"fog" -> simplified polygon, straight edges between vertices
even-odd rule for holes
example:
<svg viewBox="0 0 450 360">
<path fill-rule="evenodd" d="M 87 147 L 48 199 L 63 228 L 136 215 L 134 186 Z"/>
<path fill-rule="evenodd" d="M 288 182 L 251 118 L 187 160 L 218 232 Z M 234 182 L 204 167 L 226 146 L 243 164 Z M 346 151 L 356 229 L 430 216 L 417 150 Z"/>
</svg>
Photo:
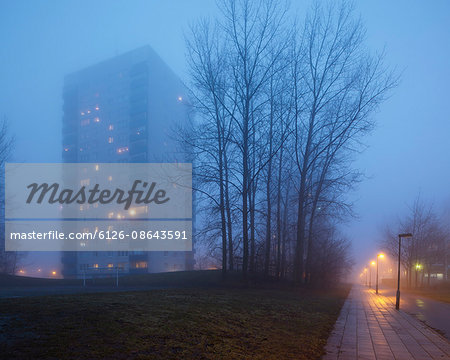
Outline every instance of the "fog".
<svg viewBox="0 0 450 360">
<path fill-rule="evenodd" d="M 450 3 L 445 0 L 427 2 L 402 0 L 395 2 L 385 0 L 373 2 L 356 2 L 356 8 L 367 28 L 367 47 L 374 52 L 386 51 L 386 64 L 397 68 L 401 76 L 401 83 L 375 115 L 378 127 L 364 141 L 368 148 L 357 158 L 356 167 L 364 171 L 367 177 L 350 196 L 354 199 L 354 211 L 358 218 L 348 221 L 342 228 L 352 242 L 356 261 L 361 265 L 372 259 L 378 250 L 378 242 L 382 236 L 381 230 L 385 223 L 403 215 L 419 193 L 440 212 L 450 208 L 450 197 L 448 185 L 450 143 L 447 138 L 450 133 L 450 109 L 447 104 L 450 91 L 450 68 L 447 63 L 450 56 Z M 64 75 L 143 45 L 150 45 L 171 68 L 185 81 L 187 76 L 184 34 L 190 23 L 202 16 L 218 15 L 214 1 L 204 0 L 184 1 L 180 0 L 162 1 L 4 1 L 0 1 L 0 42 L 2 46 L 0 54 L 0 116 L 5 117 L 15 138 L 15 146 L 10 162 L 61 162 L 62 90 Z M 307 1 L 293 7 L 300 15 L 311 3 Z M 58 266 L 58 257 L 52 254 L 49 269 Z M 31 255 L 24 263 L 33 262 Z"/>
</svg>

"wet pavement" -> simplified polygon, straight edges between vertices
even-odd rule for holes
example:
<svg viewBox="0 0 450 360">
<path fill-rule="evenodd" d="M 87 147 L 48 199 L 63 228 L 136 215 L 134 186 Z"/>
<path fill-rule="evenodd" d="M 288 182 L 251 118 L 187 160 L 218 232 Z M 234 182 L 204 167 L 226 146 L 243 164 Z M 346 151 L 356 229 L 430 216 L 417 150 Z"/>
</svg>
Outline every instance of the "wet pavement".
<svg viewBox="0 0 450 360">
<path fill-rule="evenodd" d="M 401 309 L 397 311 L 391 297 L 382 294 L 376 295 L 374 290 L 356 284 L 352 289 L 343 307 L 333 330 L 327 342 L 325 360 L 374 359 L 422 360 L 431 359 L 450 359 L 450 341 L 413 316 Z"/>
<path fill-rule="evenodd" d="M 416 294 L 407 293 L 406 291 L 401 291 L 400 299 L 401 299 L 400 305 L 401 309 L 408 313 L 413 315 L 421 321 L 425 322 L 428 325 L 437 330 L 450 340 L 450 304 L 438 301 Z M 395 306 L 395 297 L 396 291 L 392 289 L 380 289 L 379 293 L 389 298 Z"/>
</svg>

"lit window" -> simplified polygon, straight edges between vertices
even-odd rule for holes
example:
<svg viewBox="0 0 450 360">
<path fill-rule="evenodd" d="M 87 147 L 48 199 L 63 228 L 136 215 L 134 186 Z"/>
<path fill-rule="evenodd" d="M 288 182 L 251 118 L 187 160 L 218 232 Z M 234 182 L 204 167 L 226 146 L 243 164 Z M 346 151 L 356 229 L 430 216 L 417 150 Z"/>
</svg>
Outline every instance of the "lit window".
<svg viewBox="0 0 450 360">
<path fill-rule="evenodd" d="M 108 268 L 113 268 L 113 263 L 108 263 Z"/>
<path fill-rule="evenodd" d="M 126 152 L 128 152 L 129 148 L 128 150 L 128 147 L 122 147 L 117 149 L 117 153 L 120 154 Z"/>
<path fill-rule="evenodd" d="M 113 211 L 112 213 L 111 211 L 108 215 L 108 218 L 112 218 L 114 215 Z"/>
<path fill-rule="evenodd" d="M 67 152 L 69 151 L 69 148 L 64 148 L 64 151 Z"/>
<path fill-rule="evenodd" d="M 93 266 L 94 268 L 98 268 L 100 266 L 98 264 L 94 264 Z"/>
<path fill-rule="evenodd" d="M 147 268 L 147 262 L 145 261 L 139 261 L 141 262 L 136 262 L 135 267 L 138 268 Z"/>
<path fill-rule="evenodd" d="M 108 181 L 112 181 L 112 176 L 109 176 L 108 179 Z"/>
<path fill-rule="evenodd" d="M 98 171 L 99 170 L 99 166 L 97 163 L 95 166 L 95 170 Z"/>
<path fill-rule="evenodd" d="M 84 116 L 86 114 L 83 112 L 81 112 L 81 115 Z"/>
<path fill-rule="evenodd" d="M 87 113 L 90 114 L 92 112 L 89 110 L 87 110 Z"/>
<path fill-rule="evenodd" d="M 84 179 L 80 181 L 81 186 L 89 186 L 90 182 L 90 179 Z"/>
<path fill-rule="evenodd" d="M 108 139 L 108 143 L 113 143 L 114 140 L 113 137 L 109 137 Z"/>
<path fill-rule="evenodd" d="M 108 128 L 110 131 L 114 129 L 114 125 L 110 124 Z"/>
<path fill-rule="evenodd" d="M 99 123 L 97 122 L 101 122 L 100 121 L 99 117 L 95 117 L 94 120 L 94 122 Z"/>
<path fill-rule="evenodd" d="M 99 106 L 97 105 L 96 104 L 95 110 L 98 111 L 99 110 Z"/>
</svg>

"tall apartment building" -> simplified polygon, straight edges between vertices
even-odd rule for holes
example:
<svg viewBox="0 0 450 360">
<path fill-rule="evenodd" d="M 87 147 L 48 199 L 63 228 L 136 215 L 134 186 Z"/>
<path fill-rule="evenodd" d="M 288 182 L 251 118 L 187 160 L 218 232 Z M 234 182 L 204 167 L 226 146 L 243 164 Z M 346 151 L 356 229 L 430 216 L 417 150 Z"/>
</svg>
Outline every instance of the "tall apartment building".
<svg viewBox="0 0 450 360">
<path fill-rule="evenodd" d="M 64 81 L 63 98 L 63 124 L 62 135 L 63 141 L 62 160 L 67 163 L 112 163 L 189 162 L 185 154 L 177 153 L 172 134 L 175 125 L 187 118 L 187 108 L 183 105 L 185 89 L 181 81 L 148 45 L 115 57 L 66 76 Z M 139 273 L 190 270 L 194 266 L 193 252 L 64 252 L 62 256 L 63 267 L 62 272 L 64 277 L 81 277 L 85 273 L 89 274 L 98 269 L 113 269 L 119 266 L 124 273 Z"/>
</svg>

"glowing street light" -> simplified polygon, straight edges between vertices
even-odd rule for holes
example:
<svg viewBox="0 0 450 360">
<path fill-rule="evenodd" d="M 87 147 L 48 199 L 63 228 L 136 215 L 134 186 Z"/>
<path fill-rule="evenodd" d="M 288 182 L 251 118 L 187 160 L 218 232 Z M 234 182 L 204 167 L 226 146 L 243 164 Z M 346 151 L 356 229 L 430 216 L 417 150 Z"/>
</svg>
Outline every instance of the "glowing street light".
<svg viewBox="0 0 450 360">
<path fill-rule="evenodd" d="M 384 254 L 378 254 L 376 260 L 376 294 L 378 294 L 378 267 L 379 269 L 378 262 L 378 258 L 384 258 Z"/>
<path fill-rule="evenodd" d="M 416 271 L 415 272 L 415 288 L 419 287 L 418 286 L 418 272 L 422 269 L 422 265 L 418 263 L 417 263 L 415 267 Z"/>
<path fill-rule="evenodd" d="M 411 238 L 413 234 L 409 233 L 405 233 L 403 234 L 399 234 L 398 236 L 399 240 L 398 257 L 398 284 L 396 296 L 396 309 L 399 310 L 400 302 L 400 278 L 401 250 L 401 239 L 404 238 Z"/>
</svg>

